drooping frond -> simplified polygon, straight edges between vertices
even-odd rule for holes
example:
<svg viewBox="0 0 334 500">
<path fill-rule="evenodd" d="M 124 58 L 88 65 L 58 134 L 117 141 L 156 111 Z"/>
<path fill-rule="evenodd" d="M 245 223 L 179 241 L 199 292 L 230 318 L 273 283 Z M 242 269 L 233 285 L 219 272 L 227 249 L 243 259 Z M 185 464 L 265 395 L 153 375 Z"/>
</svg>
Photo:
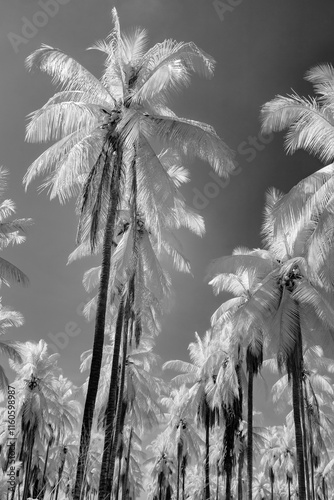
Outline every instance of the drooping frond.
<svg viewBox="0 0 334 500">
<path fill-rule="evenodd" d="M 98 79 L 79 63 L 59 50 L 44 44 L 29 56 L 26 60 L 26 66 L 30 71 L 35 65 L 39 67 L 41 71 L 45 72 L 51 76 L 54 84 L 61 84 L 66 91 L 80 90 L 90 94 L 93 99 L 101 99 L 106 101 L 113 105 L 114 102 L 111 96 Z"/>
<path fill-rule="evenodd" d="M 318 157 L 323 161 L 332 161 L 334 158 L 334 148 L 333 144 L 334 132 L 334 118 L 333 111 L 327 107 L 323 107 L 314 99 L 301 97 L 296 94 L 286 97 L 279 96 L 264 105 L 262 109 L 262 128 L 263 132 L 267 133 L 289 129 L 286 135 L 285 146 L 288 153 L 292 153 L 299 149 L 304 149 L 310 153 Z"/>
<path fill-rule="evenodd" d="M 214 68 L 214 59 L 196 46 L 193 42 L 187 43 L 170 40 L 165 40 L 164 42 L 156 44 L 152 49 L 150 49 L 142 59 L 136 82 L 131 99 L 134 102 L 148 101 L 157 94 L 163 94 L 168 90 L 180 88 L 189 84 L 190 72 L 194 72 L 202 75 L 206 77 L 212 77 Z"/>
<path fill-rule="evenodd" d="M 0 257 L 0 280 L 7 284 L 12 283 L 17 283 L 26 286 L 29 284 L 29 280 L 27 276 L 18 268 L 12 264 L 8 261 Z"/>
<path fill-rule="evenodd" d="M 219 175 L 227 177 L 234 169 L 233 158 L 233 154 L 226 144 L 221 140 L 212 127 L 204 123 L 192 120 L 188 120 L 183 118 L 174 118 L 167 116 L 159 116 L 149 115 L 144 121 L 151 123 L 150 131 L 150 135 L 158 137 L 168 147 L 170 143 L 174 148 L 178 148 L 185 154 L 191 157 L 196 156 L 203 160 L 208 162 Z"/>
<path fill-rule="evenodd" d="M 322 64 L 314 67 L 306 72 L 305 79 L 312 83 L 315 91 L 320 97 L 321 102 L 325 105 L 333 106 L 334 90 L 334 67 L 330 64 Z"/>
</svg>

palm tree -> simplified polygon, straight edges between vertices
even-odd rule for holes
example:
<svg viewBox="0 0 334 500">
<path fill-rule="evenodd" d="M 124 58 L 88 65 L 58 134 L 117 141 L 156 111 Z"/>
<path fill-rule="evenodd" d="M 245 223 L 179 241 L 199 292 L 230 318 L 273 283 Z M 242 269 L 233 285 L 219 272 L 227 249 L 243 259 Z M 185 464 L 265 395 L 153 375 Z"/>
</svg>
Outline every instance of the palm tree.
<svg viewBox="0 0 334 500">
<path fill-rule="evenodd" d="M 258 374 L 261 367 L 263 358 L 263 337 L 261 329 L 258 325 L 249 323 L 247 311 L 247 302 L 251 298 L 252 294 L 258 287 L 265 274 L 271 270 L 271 266 L 253 267 L 248 267 L 231 268 L 231 259 L 228 257 L 223 257 L 214 261 L 209 267 L 208 272 L 211 278 L 210 282 L 216 295 L 222 292 L 228 292 L 234 295 L 234 297 L 226 301 L 216 310 L 211 319 L 212 327 L 219 331 L 229 320 L 233 325 L 233 336 L 235 344 L 237 338 L 240 338 L 239 353 L 241 350 L 241 344 L 246 336 L 249 338 L 246 353 L 246 365 L 249 375 L 248 379 L 247 410 L 247 421 L 248 429 L 253 429 L 253 377 Z M 253 432 L 248 432 L 247 449 L 248 499 L 252 500 L 253 449 Z M 241 253 L 245 253 L 245 249 L 236 248 L 232 255 L 237 255 Z M 255 253 L 250 251 L 249 256 Z"/>
<path fill-rule="evenodd" d="M 215 419 L 215 412 L 211 410 L 209 401 L 207 395 L 207 387 L 208 381 L 212 378 L 212 374 L 207 365 L 212 350 L 211 335 L 211 331 L 207 331 L 203 340 L 195 332 L 196 341 L 189 344 L 190 357 L 191 363 L 178 360 L 168 361 L 163 365 L 163 369 L 170 369 L 183 373 L 172 378 L 172 382 L 178 385 L 189 384 L 193 384 L 189 390 L 190 403 L 196 411 L 198 423 L 204 427 L 205 431 L 205 459 L 204 463 L 205 479 L 205 500 L 210 500 L 210 428 L 214 425 Z"/>
<path fill-rule="evenodd" d="M 17 408 L 17 418 L 21 425 L 20 442 L 21 440 L 21 449 L 19 455 L 19 460 L 24 462 L 25 468 L 25 476 L 22 500 L 28 500 L 31 478 L 31 467 L 33 455 L 34 445 L 38 436 L 43 434 L 43 426 L 48 422 L 50 413 L 57 414 L 57 393 L 55 388 L 56 384 L 56 377 L 59 373 L 59 369 L 56 364 L 58 354 L 48 355 L 47 350 L 47 345 L 44 340 L 40 340 L 37 344 L 31 342 L 27 342 L 20 346 L 20 352 L 22 363 L 13 360 L 9 360 L 10 367 L 17 372 L 17 377 L 13 384 L 15 386 L 18 397 L 16 402 Z"/>
<path fill-rule="evenodd" d="M 199 460 L 201 440 L 193 427 L 192 422 L 193 419 L 188 405 L 189 394 L 185 384 L 178 389 L 172 389 L 169 396 L 162 398 L 161 403 L 166 406 L 168 412 L 166 416 L 168 423 L 165 431 L 169 438 L 175 445 L 175 449 L 174 454 L 177 459 L 176 499 L 179 500 L 180 496 L 180 479 L 182 475 L 182 489 L 184 497 L 185 484 L 186 466 L 191 463 L 191 458 Z"/>
<path fill-rule="evenodd" d="M 51 197 L 58 196 L 63 201 L 73 194 L 80 194 L 81 211 L 78 236 L 80 242 L 86 220 L 90 219 L 90 237 L 92 252 L 95 248 L 99 228 L 104 227 L 102 266 L 95 330 L 93 355 L 90 378 L 83 418 L 77 478 L 74 495 L 75 500 L 79 500 L 101 367 L 112 246 L 117 208 L 121 199 L 122 187 L 130 177 L 136 176 L 135 196 L 133 201 L 146 216 L 150 216 L 153 227 L 156 214 L 163 209 L 164 201 L 168 199 L 171 188 L 152 145 L 152 137 L 157 138 L 161 144 L 172 145 L 187 154 L 192 153 L 209 162 L 219 174 L 227 174 L 233 167 L 230 151 L 209 125 L 177 117 L 166 105 L 169 90 L 179 89 L 189 82 L 190 72 L 198 72 L 212 77 L 214 60 L 191 43 L 179 43 L 170 40 L 157 44 L 145 53 L 146 31 L 137 29 L 132 37 L 121 34 L 116 10 L 113 9 L 114 28 L 108 40 L 99 43 L 94 47 L 106 53 L 106 68 L 101 82 L 79 64 L 59 51 L 44 45 L 27 59 L 27 64 L 30 69 L 35 63 L 65 89 L 54 96 L 39 110 L 32 114 L 32 118 L 27 130 L 27 139 L 37 141 L 55 139 L 59 141 L 41 155 L 30 167 L 25 177 L 26 186 L 37 175 L 52 171 L 43 186 L 51 189 Z"/>
</svg>

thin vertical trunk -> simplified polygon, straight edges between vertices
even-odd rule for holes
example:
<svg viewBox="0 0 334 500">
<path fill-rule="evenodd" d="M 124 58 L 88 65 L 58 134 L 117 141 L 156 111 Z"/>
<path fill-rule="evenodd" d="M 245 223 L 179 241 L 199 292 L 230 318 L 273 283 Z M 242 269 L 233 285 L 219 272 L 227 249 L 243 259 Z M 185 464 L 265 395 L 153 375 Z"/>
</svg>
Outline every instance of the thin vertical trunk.
<svg viewBox="0 0 334 500">
<path fill-rule="evenodd" d="M 45 460 L 42 477 L 41 484 L 41 489 L 37 497 L 38 498 L 44 498 L 45 494 L 46 486 L 46 472 L 48 460 L 50 446 L 53 440 L 53 435 L 48 441 L 48 443 L 46 453 Z"/>
<path fill-rule="evenodd" d="M 119 457 L 118 464 L 118 469 L 117 484 L 116 489 L 115 500 L 118 500 L 119 494 L 120 483 L 121 469 L 121 457 Z M 122 497 L 124 499 L 124 491 Z"/>
<path fill-rule="evenodd" d="M 291 482 L 289 478 L 288 479 L 288 500 L 291 500 L 291 488 L 290 486 Z"/>
<path fill-rule="evenodd" d="M 116 398 L 118 379 L 118 371 L 119 357 L 124 316 L 124 298 L 121 298 L 117 317 L 115 334 L 113 358 L 112 364 L 110 386 L 105 418 L 105 429 L 104 448 L 102 460 L 100 478 L 98 500 L 104 500 L 108 494 L 107 486 L 108 488 L 108 475 L 114 429 L 114 421 L 116 406 Z"/>
<path fill-rule="evenodd" d="M 91 432 L 102 362 L 105 327 L 110 271 L 110 265 L 112 250 L 112 245 L 117 208 L 119 200 L 119 189 L 121 173 L 122 157 L 117 146 L 117 159 L 113 167 L 110 190 L 111 190 L 106 223 L 104 234 L 103 251 L 100 282 L 98 294 L 97 310 L 96 315 L 94 339 L 90 372 L 82 423 L 79 454 L 76 477 L 73 495 L 73 500 L 81 500 L 82 489 L 84 481 L 90 442 Z M 101 472 L 102 482 L 105 482 L 105 475 Z M 105 160 L 110 162 L 110 157 Z"/>
<path fill-rule="evenodd" d="M 23 491 L 22 500 L 27 500 L 29 493 L 30 473 L 32 458 L 33 449 L 34 443 L 34 439 L 35 427 L 34 427 L 29 430 L 28 439 L 27 437 L 28 447 L 28 453 L 25 471 L 25 476 L 24 487 Z"/>
<path fill-rule="evenodd" d="M 58 476 L 58 480 L 55 495 L 55 500 L 58 500 L 59 489 L 65 463 L 66 456 L 66 452 L 64 451 L 63 450 L 63 455 L 60 467 L 59 466 Z"/>
<path fill-rule="evenodd" d="M 247 465 L 248 487 L 248 500 L 252 500 L 252 491 L 253 469 L 253 365 L 250 361 L 248 368 L 248 402 L 248 413 L 247 417 L 248 421 L 247 446 Z"/>
<path fill-rule="evenodd" d="M 205 408 L 206 406 L 205 413 L 205 468 L 205 500 L 210 500 L 210 468 L 209 464 L 210 450 L 210 409 L 206 401 L 205 404 Z"/>
<path fill-rule="evenodd" d="M 217 460 L 216 469 L 216 500 L 219 500 L 219 463 Z"/>
<path fill-rule="evenodd" d="M 302 351 L 302 341 L 300 325 L 300 318 L 298 317 L 297 331 L 296 332 L 295 347 L 291 355 L 289 362 L 292 378 L 292 392 L 293 412 L 295 428 L 296 451 L 297 463 L 298 486 L 299 496 L 299 500 L 306 500 L 304 457 L 303 434 L 301 420 L 301 382 L 302 368 L 303 370 L 301 353 Z M 297 303 L 297 312 L 299 307 Z"/>
<path fill-rule="evenodd" d="M 180 477 L 180 454 L 178 449 L 177 458 L 177 491 L 176 500 L 179 500 L 179 495 Z"/>
<path fill-rule="evenodd" d="M 184 467 L 182 471 L 182 500 L 185 500 L 185 479 L 186 471 L 186 467 Z"/>
<path fill-rule="evenodd" d="M 305 477 L 304 462 L 303 437 L 301 421 L 300 412 L 300 373 L 297 373 L 295 369 L 292 375 L 292 385 L 293 407 L 293 411 L 295 428 L 295 432 L 297 463 L 298 484 L 299 496 L 299 500 L 306 500 Z"/>
<path fill-rule="evenodd" d="M 132 438 L 133 432 L 133 428 L 131 427 L 129 438 L 128 449 L 126 461 L 126 468 L 124 480 L 124 496 L 122 500 L 126 500 L 127 496 L 128 484 L 129 472 L 130 466 L 131 452 Z"/>
<path fill-rule="evenodd" d="M 238 461 L 238 500 L 243 500 L 243 474 L 244 456 L 245 453 L 243 447 L 244 445 L 242 441 L 242 448 L 239 454 Z"/>
<path fill-rule="evenodd" d="M 275 477 L 274 472 L 272 467 L 270 467 L 269 472 L 270 479 L 271 493 L 271 500 L 274 500 L 274 485 Z"/>
<path fill-rule="evenodd" d="M 119 434 L 120 434 L 122 427 L 123 393 L 124 395 L 125 377 L 127 356 L 128 338 L 128 327 L 130 311 L 130 298 L 128 297 L 126 306 L 124 311 L 123 332 L 123 341 L 122 364 L 119 390 L 116 413 L 115 424 L 115 430 L 111 447 L 110 460 L 108 475 L 106 500 L 110 500 L 111 490 L 112 492 L 113 482 L 114 468 L 117 450 Z"/>
<path fill-rule="evenodd" d="M 309 476 L 308 459 L 307 436 L 305 418 L 305 404 L 303 386 L 303 378 L 300 383 L 300 390 L 301 392 L 300 396 L 301 400 L 301 418 L 303 434 L 304 461 L 304 466 L 306 483 L 307 495 L 308 500 L 311 500 L 311 494 Z"/>
</svg>

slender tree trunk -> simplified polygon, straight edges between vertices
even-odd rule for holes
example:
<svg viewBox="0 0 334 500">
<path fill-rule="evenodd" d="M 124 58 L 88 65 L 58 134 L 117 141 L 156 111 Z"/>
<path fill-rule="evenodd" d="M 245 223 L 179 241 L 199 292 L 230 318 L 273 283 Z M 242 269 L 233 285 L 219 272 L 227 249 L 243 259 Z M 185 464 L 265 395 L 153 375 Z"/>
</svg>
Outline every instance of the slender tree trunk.
<svg viewBox="0 0 334 500">
<path fill-rule="evenodd" d="M 303 437 L 301 421 L 300 414 L 300 374 L 295 369 L 292 375 L 292 385 L 293 407 L 293 411 L 295 428 L 295 432 L 297 463 L 298 485 L 299 496 L 299 500 L 306 500 L 305 479 L 304 461 L 303 444 Z"/>
<path fill-rule="evenodd" d="M 177 483 L 176 500 L 179 500 L 179 495 L 180 477 L 180 454 L 178 449 L 177 456 Z"/>
<path fill-rule="evenodd" d="M 205 403 L 206 407 L 205 422 L 205 474 L 205 500 L 210 500 L 210 468 L 209 464 L 210 450 L 210 409 L 206 401 Z"/>
<path fill-rule="evenodd" d="M 111 447 L 110 460 L 108 475 L 107 490 L 107 494 L 106 499 L 110 500 L 110 497 L 113 485 L 113 479 L 115 462 L 117 450 L 118 442 L 119 435 L 122 429 L 123 425 L 122 419 L 123 403 L 123 398 L 125 382 L 126 364 L 127 358 L 128 336 L 128 329 L 130 310 L 130 298 L 128 297 L 126 306 L 124 312 L 125 315 L 123 325 L 123 345 L 122 360 L 121 375 L 117 406 L 115 422 L 115 430 L 113 439 Z"/>
<path fill-rule="evenodd" d="M 291 483 L 290 479 L 288 479 L 288 500 L 291 500 L 291 489 L 290 485 Z"/>
<path fill-rule="evenodd" d="M 130 432 L 129 439 L 127 456 L 126 460 L 126 468 L 124 482 L 125 487 L 124 496 L 122 500 L 127 500 L 128 481 L 129 475 L 130 463 L 131 455 L 132 437 L 133 433 L 133 429 L 131 426 Z"/>
<path fill-rule="evenodd" d="M 186 467 L 183 467 L 182 474 L 182 500 L 185 500 L 185 479 L 186 471 Z"/>
<path fill-rule="evenodd" d="M 103 500 L 107 498 L 108 476 L 111 451 L 114 429 L 114 419 L 116 407 L 116 399 L 118 379 L 118 373 L 119 357 L 123 325 L 124 315 L 124 298 L 121 298 L 117 318 L 114 343 L 114 348 L 109 393 L 105 417 L 105 430 L 104 447 L 101 468 L 98 499 Z"/>
<path fill-rule="evenodd" d="M 270 467 L 269 472 L 270 479 L 271 493 L 271 500 L 274 500 L 274 483 L 275 479 L 274 472 L 272 467 Z"/>
<path fill-rule="evenodd" d="M 296 449 L 298 482 L 299 500 L 306 500 L 304 457 L 303 434 L 301 422 L 301 387 L 300 389 L 302 372 L 302 359 L 301 355 L 302 349 L 302 342 L 300 324 L 300 320 L 298 317 L 298 323 L 295 344 L 295 348 L 291 354 L 291 358 L 289 362 L 292 376 L 292 394 L 293 410 L 295 429 Z"/>
<path fill-rule="evenodd" d="M 22 462 L 23 462 L 24 447 L 25 446 L 26 436 L 27 432 L 23 430 L 22 435 L 22 440 L 19 457 L 19 461 Z M 16 488 L 16 484 L 18 481 L 20 471 L 17 468 L 15 476 L 16 480 L 14 487 L 12 491 L 11 500 L 14 500 L 15 492 Z M 20 493 L 19 488 L 20 490 L 20 486 L 18 483 L 18 498 L 20 497 Z"/>
<path fill-rule="evenodd" d="M 248 402 L 248 419 L 247 448 L 247 464 L 248 486 L 248 500 L 252 500 L 252 491 L 253 469 L 253 365 L 251 361 L 248 365 Z"/>
<path fill-rule="evenodd" d="M 217 460 L 216 467 L 216 500 L 219 500 L 219 463 Z"/>
<path fill-rule="evenodd" d="M 111 191 L 104 235 L 102 264 L 101 269 L 101 274 L 98 297 L 93 348 L 90 373 L 85 404 L 82 423 L 79 454 L 76 477 L 73 496 L 73 500 L 80 500 L 85 473 L 90 442 L 91 432 L 101 369 L 103 352 L 105 325 L 107 304 L 110 271 L 110 264 L 112 249 L 112 245 L 117 209 L 120 194 L 119 189 L 121 173 L 122 157 L 119 150 L 117 152 L 117 159 L 113 168 L 111 182 Z M 103 482 L 105 479 L 105 475 L 101 474 Z"/>
<path fill-rule="evenodd" d="M 53 437 L 51 437 L 48 441 L 47 449 L 46 451 L 45 462 L 43 470 L 42 478 L 41 483 L 41 489 L 37 497 L 37 498 L 42 497 L 40 498 L 44 498 L 45 494 L 46 486 L 46 472 L 48 460 L 50 446 L 53 440 Z"/>
<path fill-rule="evenodd" d="M 25 472 L 25 479 L 22 500 L 27 500 L 29 494 L 30 478 L 30 472 L 31 467 L 32 457 L 34 442 L 34 437 L 35 429 L 34 427 L 29 430 L 29 434 L 27 439 L 28 445 L 28 453 Z"/>
<path fill-rule="evenodd" d="M 55 500 L 58 500 L 58 497 L 60 484 L 62 477 L 64 466 L 65 464 L 66 454 L 67 453 L 63 452 L 63 455 L 61 464 L 59 468 L 58 477 L 58 481 L 55 494 Z"/>
<path fill-rule="evenodd" d="M 122 457 L 119 457 L 118 462 L 118 468 L 117 483 L 115 496 L 115 500 L 118 500 L 119 496 L 120 483 L 121 469 L 121 463 Z M 122 499 L 124 499 L 124 490 L 122 493 Z"/>
<path fill-rule="evenodd" d="M 305 403 L 303 387 L 303 378 L 300 383 L 300 387 L 301 395 L 300 393 L 301 401 L 301 416 L 303 435 L 304 458 L 304 462 L 305 476 L 306 482 L 307 496 L 308 500 L 311 500 L 311 494 L 309 476 L 308 459 L 307 436 L 305 418 Z M 302 352 L 301 355 L 302 357 Z"/>
<path fill-rule="evenodd" d="M 243 447 L 244 445 L 242 441 L 242 448 L 239 455 L 238 460 L 238 500 L 243 500 L 243 474 L 244 456 L 245 453 Z"/>
</svg>

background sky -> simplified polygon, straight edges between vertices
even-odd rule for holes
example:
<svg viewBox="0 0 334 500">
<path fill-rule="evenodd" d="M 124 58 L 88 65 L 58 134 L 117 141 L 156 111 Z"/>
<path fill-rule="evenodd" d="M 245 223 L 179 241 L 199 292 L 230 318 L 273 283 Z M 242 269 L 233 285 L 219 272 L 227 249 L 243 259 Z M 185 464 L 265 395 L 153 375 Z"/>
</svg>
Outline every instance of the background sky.
<svg viewBox="0 0 334 500">
<path fill-rule="evenodd" d="M 59 11 L 53 16 L 47 16 L 45 25 L 29 32 L 25 43 L 14 36 L 22 36 L 27 21 L 44 24 L 43 17 L 39 16 L 42 0 L 0 0 L 0 162 L 10 170 L 8 196 L 17 203 L 17 217 L 32 217 L 36 223 L 28 231 L 26 244 L 5 250 L 3 256 L 21 268 L 30 277 L 31 285 L 26 290 L 16 286 L 1 289 L 3 303 L 21 312 L 25 318 L 24 326 L 9 332 L 5 338 L 23 341 L 44 339 L 51 343 L 50 334 L 62 333 L 69 322 L 75 323 L 81 331 L 60 352 L 60 363 L 65 375 L 78 385 L 87 376 L 79 373 L 80 353 L 92 347 L 94 327 L 78 314 L 78 307 L 88 298 L 81 284 L 83 272 L 90 267 L 90 260 L 84 260 L 66 266 L 68 254 L 75 248 L 76 222 L 73 202 L 62 207 L 57 200 L 48 201 L 47 193 L 37 193 L 38 180 L 25 192 L 21 181 L 29 165 L 44 150 L 46 146 L 24 143 L 26 115 L 41 107 L 55 92 L 49 77 L 36 71 L 28 74 L 24 65 L 25 58 L 43 43 L 59 48 L 79 61 L 97 76 L 101 75 L 103 58 L 99 52 L 84 50 L 97 40 L 106 37 L 111 30 L 110 11 L 113 6 L 117 7 L 123 31 L 138 25 L 148 29 L 151 45 L 170 37 L 179 41 L 192 41 L 217 60 L 215 76 L 211 81 L 195 76 L 192 85 L 173 100 L 171 107 L 178 115 L 209 123 L 236 153 L 240 173 L 232 178 L 226 187 L 207 185 L 213 182 L 208 164 L 198 161 L 188 162 L 192 180 L 183 190 L 188 204 L 199 210 L 206 220 L 206 236 L 202 239 L 182 232 L 185 253 L 191 261 L 194 277 L 173 273 L 175 296 L 170 313 L 165 317 L 161 334 L 157 342 L 157 351 L 165 362 L 170 359 L 187 359 L 187 347 L 196 330 L 201 336 L 209 326 L 209 318 L 225 297 L 214 297 L 204 278 L 207 265 L 215 258 L 231 253 L 236 246 L 258 247 L 262 244 L 259 236 L 265 192 L 272 185 L 286 192 L 301 179 L 321 167 L 320 162 L 301 151 L 288 158 L 284 153 L 282 135 L 261 138 L 259 116 L 260 106 L 277 94 L 286 95 L 292 89 L 307 96 L 312 90 L 310 84 L 303 80 L 304 73 L 315 64 L 334 61 L 333 2 L 329 0 L 225 0 L 218 10 L 212 0 L 58 0 Z M 210 193 L 211 199 L 199 198 L 199 193 Z M 259 398 L 261 409 L 270 405 Z"/>
</svg>

